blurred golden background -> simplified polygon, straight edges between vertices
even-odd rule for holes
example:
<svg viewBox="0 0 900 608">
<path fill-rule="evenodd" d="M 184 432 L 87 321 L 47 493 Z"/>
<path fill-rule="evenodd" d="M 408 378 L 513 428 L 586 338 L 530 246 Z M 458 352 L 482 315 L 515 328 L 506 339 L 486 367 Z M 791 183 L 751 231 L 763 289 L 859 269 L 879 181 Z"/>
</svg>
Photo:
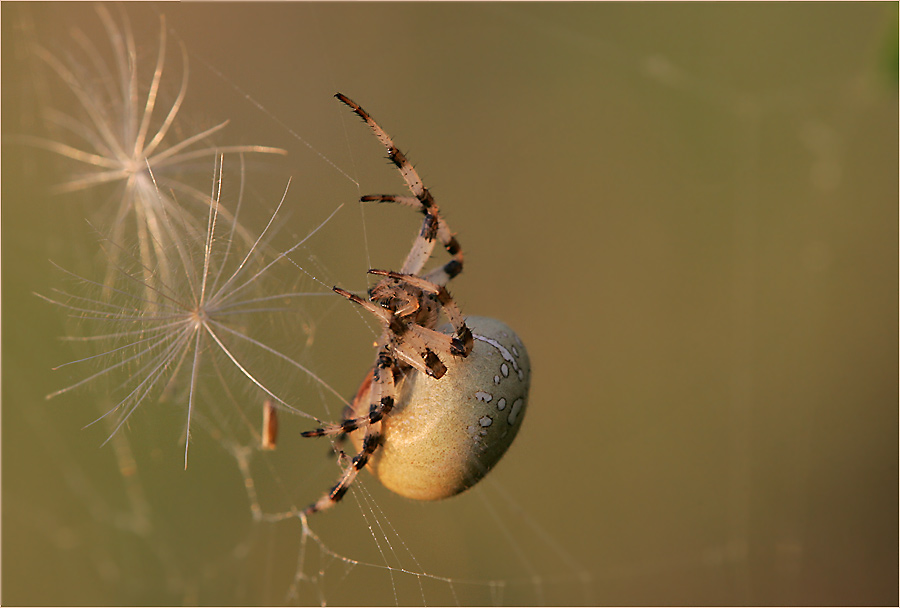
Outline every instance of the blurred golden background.
<svg viewBox="0 0 900 608">
<path fill-rule="evenodd" d="M 206 127 L 229 119 L 226 141 L 286 148 L 284 160 L 254 159 L 250 214 L 262 223 L 293 176 L 280 227 L 288 242 L 346 204 L 302 254 L 307 267 L 325 282 L 363 290 L 366 268 L 398 266 L 416 231 L 417 219 L 409 210 L 357 206 L 359 194 L 403 191 L 403 185 L 370 132 L 331 97 L 339 90 L 362 104 L 412 158 L 464 248 L 467 266 L 450 288 L 465 313 L 501 317 L 525 339 L 535 369 L 529 411 L 515 445 L 479 489 L 442 503 L 420 504 L 393 497 L 369 477 L 337 508 L 310 521 L 316 536 L 303 535 L 298 521 L 252 525 L 244 475 L 214 437 L 197 431 L 187 472 L 181 469 L 183 408 L 147 402 L 113 443 L 99 425 L 80 430 L 112 404 L 90 388 L 47 401 L 43 397 L 90 374 L 53 366 L 85 355 L 57 338 L 73 331 L 65 312 L 35 298 L 68 281 L 47 260 L 96 280 L 97 238 L 84 219 L 104 206 L 102 190 L 56 196 L 47 190 L 70 164 L 15 137 L 43 132 L 41 108 L 61 99 L 66 87 L 32 54 L 35 41 L 62 58 L 75 47 L 74 27 L 102 48 L 105 33 L 91 4 L 4 3 L 2 11 L 3 111 L 2 255 L 3 327 L 3 601 L 9 604 L 626 604 L 895 604 L 898 599 L 897 184 L 898 148 L 896 5 L 863 3 L 703 4 L 333 3 L 120 6 L 150 67 L 159 44 L 161 13 L 170 37 L 163 94 L 177 94 L 182 72 L 177 39 L 187 47 L 191 81 L 181 114 Z M 283 416 L 279 449 L 253 462 L 264 512 L 306 505 L 332 484 L 339 472 L 324 443 L 296 445 L 310 421 Z M 348 306 L 330 300 L 328 313 L 312 313 L 316 341 L 303 359 L 349 398 L 372 357 L 372 334 Z"/>
</svg>

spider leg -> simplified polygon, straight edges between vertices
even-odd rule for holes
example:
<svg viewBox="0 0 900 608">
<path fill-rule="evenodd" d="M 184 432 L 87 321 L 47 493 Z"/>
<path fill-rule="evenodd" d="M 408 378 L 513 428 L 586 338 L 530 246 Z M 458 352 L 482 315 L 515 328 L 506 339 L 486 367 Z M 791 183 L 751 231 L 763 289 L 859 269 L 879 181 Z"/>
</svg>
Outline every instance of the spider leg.
<svg viewBox="0 0 900 608">
<path fill-rule="evenodd" d="M 363 416 L 353 417 L 346 417 L 338 424 L 332 424 L 301 433 L 301 437 L 315 437 L 335 435 L 342 437 L 362 427 L 378 422 L 391 411 L 394 405 L 394 398 L 384 395 L 378 403 L 371 403 L 369 412 Z M 357 400 L 361 400 L 363 395 L 368 394 L 373 382 L 374 369 L 372 373 L 368 374 L 358 393 L 353 405 L 356 406 Z M 379 366 L 390 365 L 390 361 L 383 362 L 382 355 L 379 355 Z"/>
<path fill-rule="evenodd" d="M 388 337 L 380 349 L 374 370 L 371 386 L 369 415 L 361 418 L 366 420 L 365 433 L 362 443 L 362 449 L 351 460 L 350 464 L 343 472 L 338 481 L 326 494 L 304 509 L 303 514 L 307 515 L 330 508 L 341 500 L 359 473 L 367 464 L 371 456 L 381 444 L 381 420 L 384 414 L 390 411 L 394 405 L 395 391 L 393 369 L 397 364 L 391 354 L 394 349 L 394 344 Z"/>
<path fill-rule="evenodd" d="M 434 277 L 433 282 L 443 285 L 460 273 L 463 265 L 463 255 L 459 244 L 446 222 L 440 215 L 435 204 L 428 208 L 416 197 L 393 195 L 368 195 L 361 197 L 360 202 L 391 202 L 414 208 L 426 215 L 422 227 L 406 259 L 402 268 L 406 273 L 414 274 L 420 271 L 432 253 L 435 239 L 439 239 L 452 259 L 441 267 L 431 272 Z"/>
<path fill-rule="evenodd" d="M 314 437 L 329 436 L 346 434 L 356 430 L 369 423 L 369 415 L 359 417 L 346 419 L 339 423 L 326 425 L 312 430 L 301 432 L 301 437 L 307 438 Z"/>
<path fill-rule="evenodd" d="M 384 270 L 370 269 L 369 273 L 374 275 L 390 277 L 396 280 L 405 282 L 425 292 L 436 296 L 454 329 L 456 333 L 455 339 L 451 345 L 450 350 L 453 354 L 465 357 L 471 353 L 474 341 L 472 334 L 465 321 L 459 308 L 444 286 L 419 276 Z"/>
<path fill-rule="evenodd" d="M 436 351 L 458 353 L 454 352 L 453 337 L 433 330 L 416 325 L 409 326 L 410 333 L 405 336 L 405 343 L 398 344 L 396 350 L 397 357 L 423 373 L 440 380 L 445 374 L 448 369 L 435 353 Z"/>
<path fill-rule="evenodd" d="M 337 293 L 360 305 L 380 318 L 385 325 L 386 330 L 392 337 L 397 356 L 419 371 L 435 378 L 441 378 L 446 373 L 447 369 L 435 352 L 428 344 L 428 340 L 435 341 L 425 337 L 419 326 L 406 323 L 390 310 L 375 304 L 336 286 L 332 289 Z"/>
<path fill-rule="evenodd" d="M 401 273 L 416 274 L 420 272 L 433 251 L 435 238 L 440 238 L 445 248 L 453 259 L 442 267 L 440 272 L 433 272 L 435 282 L 444 284 L 460 273 L 463 266 L 463 255 L 459 244 L 440 215 L 439 210 L 430 191 L 426 188 L 417 172 L 403 152 L 398 149 L 390 137 L 360 105 L 338 92 L 335 97 L 352 109 L 355 113 L 367 123 L 381 143 L 386 147 L 389 159 L 397 168 L 419 205 L 417 205 L 408 197 L 389 195 L 370 195 L 361 197 L 361 201 L 393 202 L 418 208 L 425 216 L 421 229 L 401 269 Z"/>
</svg>

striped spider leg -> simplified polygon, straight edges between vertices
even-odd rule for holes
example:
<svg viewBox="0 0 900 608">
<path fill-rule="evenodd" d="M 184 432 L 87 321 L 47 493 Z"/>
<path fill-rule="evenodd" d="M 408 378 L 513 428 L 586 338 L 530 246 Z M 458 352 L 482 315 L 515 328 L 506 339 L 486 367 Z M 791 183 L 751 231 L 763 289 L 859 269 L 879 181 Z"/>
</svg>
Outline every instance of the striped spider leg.
<svg viewBox="0 0 900 608">
<path fill-rule="evenodd" d="M 440 240 L 452 259 L 426 276 L 428 280 L 439 285 L 444 285 L 460 273 L 463 267 L 463 255 L 459 244 L 442 217 L 431 193 L 424 185 L 416 170 L 402 151 L 397 148 L 390 137 L 363 108 L 341 93 L 337 93 L 335 97 L 352 109 L 369 126 L 388 152 L 388 159 L 395 165 L 414 196 L 388 195 L 367 195 L 360 198 L 361 202 L 391 202 L 411 207 L 425 214 L 421 230 L 399 272 L 405 274 L 419 274 L 432 253 L 436 238 Z"/>
<path fill-rule="evenodd" d="M 384 415 L 390 412 L 394 404 L 394 370 L 396 366 L 392 356 L 393 346 L 389 333 L 384 331 L 378 353 L 377 362 L 365 384 L 371 398 L 368 416 L 344 421 L 339 425 L 332 425 L 302 433 L 302 437 L 313 437 L 331 435 L 343 435 L 364 426 L 365 434 L 360 452 L 355 455 L 334 486 L 324 495 L 303 510 L 305 516 L 331 507 L 340 501 L 355 479 L 361 469 L 365 467 L 370 457 L 381 444 L 381 421 Z M 357 399 L 361 398 L 363 392 L 362 387 L 357 395 Z"/>
</svg>

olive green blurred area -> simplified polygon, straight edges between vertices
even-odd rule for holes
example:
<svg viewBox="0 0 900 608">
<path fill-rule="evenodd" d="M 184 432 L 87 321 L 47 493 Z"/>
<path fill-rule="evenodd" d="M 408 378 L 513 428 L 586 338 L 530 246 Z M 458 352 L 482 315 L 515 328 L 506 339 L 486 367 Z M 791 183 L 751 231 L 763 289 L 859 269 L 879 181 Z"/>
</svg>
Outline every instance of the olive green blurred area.
<svg viewBox="0 0 900 608">
<path fill-rule="evenodd" d="M 143 60 L 154 66 L 163 14 L 168 40 L 160 107 L 169 108 L 184 74 L 179 43 L 188 51 L 189 89 L 179 116 L 202 129 L 229 120 L 221 142 L 282 147 L 287 157 L 253 159 L 247 179 L 247 219 L 261 228 L 292 178 L 278 226 L 286 244 L 302 237 L 343 203 L 297 259 L 324 284 L 364 290 L 367 267 L 399 267 L 419 225 L 414 212 L 382 205 L 359 209 L 360 194 L 403 192 L 403 183 L 366 127 L 332 97 L 339 90 L 362 104 L 410 155 L 464 249 L 466 266 L 449 287 L 465 313 L 504 319 L 527 343 L 534 372 L 527 417 L 511 451 L 477 488 L 444 502 L 419 503 L 393 496 L 367 474 L 336 508 L 309 519 L 314 535 L 303 535 L 299 520 L 254 524 L 245 483 L 255 481 L 266 514 L 301 508 L 330 488 L 340 473 L 326 443 L 299 438 L 312 421 L 283 415 L 278 450 L 255 458 L 248 478 L 213 433 L 193 432 L 189 468 L 183 468 L 184 407 L 175 402 L 145 403 L 112 442 L 101 423 L 82 429 L 113 404 L 102 382 L 46 401 L 45 396 L 92 374 L 90 364 L 50 369 L 91 353 L 59 338 L 93 330 L 35 295 L 72 288 L 73 280 L 49 262 L 96 281 L 103 278 L 98 237 L 110 191 L 51 192 L 78 165 L 27 143 L 27 135 L 46 136 L 44 108 L 73 102 L 63 83 L 33 52 L 37 43 L 57 57 L 84 56 L 75 28 L 107 54 L 106 34 L 92 4 L 4 3 L 2 9 L 2 599 L 5 604 L 332 604 L 895 605 L 898 601 L 898 127 L 896 6 L 876 3 L 703 3 L 699 4 L 387 3 L 163 4 L 110 7 L 117 20 L 125 13 Z M 304 319 L 278 333 L 288 350 L 350 399 L 372 360 L 373 323 L 336 296 Z M 328 418 L 310 382 L 284 374 L 282 380 L 311 415 Z"/>
</svg>

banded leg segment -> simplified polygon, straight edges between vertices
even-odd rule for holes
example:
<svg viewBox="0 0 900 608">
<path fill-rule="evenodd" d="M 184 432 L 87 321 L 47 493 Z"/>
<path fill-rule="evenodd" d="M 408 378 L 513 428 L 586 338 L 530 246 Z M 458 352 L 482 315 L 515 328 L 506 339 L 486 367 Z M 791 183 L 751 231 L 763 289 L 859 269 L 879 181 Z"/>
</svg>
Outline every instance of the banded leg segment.
<svg viewBox="0 0 900 608">
<path fill-rule="evenodd" d="M 338 424 L 327 425 L 313 430 L 301 432 L 302 437 L 314 437 L 340 435 L 348 434 L 358 429 L 381 421 L 394 408 L 395 398 L 391 395 L 383 395 L 378 402 L 371 401 L 368 413 L 359 417 L 346 418 Z M 385 356 L 379 356 L 379 360 L 374 370 L 383 369 L 389 370 L 381 373 L 392 373 L 390 366 L 392 362 Z M 367 381 L 366 386 L 370 390 L 373 382 Z"/>
<path fill-rule="evenodd" d="M 381 419 L 393 406 L 395 395 L 393 372 L 394 363 L 392 353 L 394 344 L 389 339 L 379 350 L 378 359 L 375 366 L 371 386 L 369 415 L 355 419 L 366 426 L 361 451 L 353 457 L 336 484 L 324 495 L 302 511 L 306 515 L 325 510 L 333 506 L 342 499 L 360 471 L 366 466 L 371 456 L 379 447 L 382 439 L 381 428 Z"/>
<path fill-rule="evenodd" d="M 463 254 L 459 244 L 446 222 L 440 215 L 436 206 L 427 207 L 416 197 L 393 195 L 368 195 L 361 197 L 360 202 L 391 202 L 414 208 L 425 214 L 422 226 L 400 271 L 410 274 L 416 274 L 423 268 L 433 251 L 435 239 L 439 240 L 452 259 L 448 262 L 430 273 L 431 281 L 443 286 L 461 272 L 463 267 Z"/>
<path fill-rule="evenodd" d="M 439 238 L 452 259 L 437 271 L 432 273 L 435 283 L 444 284 L 462 271 L 463 259 L 461 248 L 446 223 L 441 217 L 433 197 L 404 153 L 397 147 L 389 136 L 362 107 L 341 93 L 337 93 L 335 97 L 352 109 L 360 118 L 364 120 L 387 150 L 389 159 L 397 168 L 418 203 L 414 203 L 411 197 L 388 195 L 370 195 L 361 197 L 361 201 L 392 202 L 418 208 L 425 216 L 421 229 L 401 269 L 402 274 L 419 274 L 433 251 L 435 238 Z"/>
</svg>

